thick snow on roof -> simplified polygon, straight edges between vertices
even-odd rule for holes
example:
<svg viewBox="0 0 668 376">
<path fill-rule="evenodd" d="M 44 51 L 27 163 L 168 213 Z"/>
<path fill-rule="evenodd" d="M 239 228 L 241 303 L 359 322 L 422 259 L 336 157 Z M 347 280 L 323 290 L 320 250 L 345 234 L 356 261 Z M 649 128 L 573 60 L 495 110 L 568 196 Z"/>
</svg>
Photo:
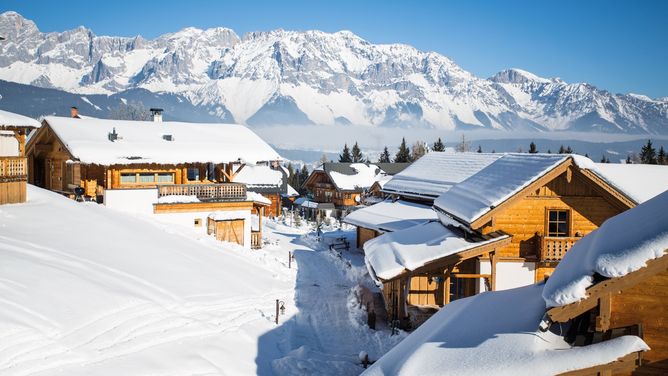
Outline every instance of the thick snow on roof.
<svg viewBox="0 0 668 376">
<path fill-rule="evenodd" d="M 283 182 L 283 174 L 281 171 L 274 169 L 267 165 L 252 165 L 246 164 L 235 177 L 234 181 L 236 182 L 245 183 L 248 187 L 259 186 L 281 186 Z"/>
<path fill-rule="evenodd" d="M 437 220 L 438 218 L 435 212 L 431 207 L 400 200 L 395 202 L 389 201 L 380 202 L 373 205 L 355 210 L 346 216 L 342 221 L 346 223 L 383 232 L 392 231 L 396 231 L 404 229 L 427 222 Z"/>
<path fill-rule="evenodd" d="M 461 182 L 503 156 L 503 154 L 436 152 L 430 152 L 419 159 L 403 171 L 396 175 L 383 186 L 383 190 L 388 192 L 433 199 L 449 189 L 454 185 Z"/>
<path fill-rule="evenodd" d="M 28 203 L 0 206 L 0 288 L 3 292 L 0 307 L 0 340 L 3 354 L 0 358 L 0 374 L 12 375 L 41 373 L 72 375 L 115 374 L 214 374 L 224 366 L 232 374 L 253 374 L 257 372 L 258 333 L 269 332 L 275 327 L 262 312 L 271 312 L 274 300 L 293 288 L 294 280 L 277 276 L 276 268 L 241 251 L 223 246 L 211 236 L 194 237 L 190 228 L 179 229 L 177 225 L 160 225 L 153 219 L 130 216 L 93 203 L 78 203 L 51 192 L 28 185 Z"/>
<path fill-rule="evenodd" d="M 158 198 L 157 203 L 163 204 L 180 203 L 192 203 L 201 202 L 197 196 L 193 195 L 166 195 Z"/>
<path fill-rule="evenodd" d="M 611 185 L 625 194 L 637 203 L 642 203 L 654 197 L 668 189 L 668 166 L 659 165 L 637 164 L 625 164 L 595 163 L 591 170 Z"/>
<path fill-rule="evenodd" d="M 173 122 L 127 121 L 95 119 L 79 119 L 49 116 L 45 119 L 74 157 L 85 163 L 103 164 L 158 163 L 172 164 L 194 162 L 228 163 L 239 159 L 252 163 L 280 159 L 280 155 L 270 146 L 252 131 L 245 126 L 233 124 L 208 124 Z M 117 140 L 113 142 L 109 141 L 109 135 L 114 129 L 118 136 Z M 172 142 L 162 138 L 171 134 Z"/>
<path fill-rule="evenodd" d="M 471 223 L 545 174 L 567 159 L 570 155 L 538 154 L 506 154 L 470 177 L 464 181 L 456 185 L 435 200 L 434 206 L 467 223 Z"/>
<path fill-rule="evenodd" d="M 42 125 L 40 122 L 32 118 L 22 115 L 2 110 L 0 110 L 0 130 L 4 126 L 14 126 L 31 127 L 38 128 Z"/>
<path fill-rule="evenodd" d="M 378 180 L 385 176 L 385 173 L 378 166 L 371 164 L 368 165 L 363 163 L 353 163 L 349 166 L 354 170 L 354 174 L 350 175 L 335 171 L 329 171 L 329 175 L 337 187 L 342 190 L 350 190 L 365 189 L 370 187 Z"/>
<path fill-rule="evenodd" d="M 561 306 L 586 298 L 586 289 L 594 283 L 593 275 L 597 273 L 605 277 L 620 277 L 646 266 L 647 261 L 664 256 L 665 252 L 668 248 L 668 190 L 658 196 L 636 207 L 607 220 L 601 227 L 577 242 L 566 254 L 546 283 L 543 295 L 548 306 Z"/>
<path fill-rule="evenodd" d="M 387 233 L 368 241 L 364 244 L 365 260 L 370 270 L 375 277 L 385 280 L 391 279 L 399 275 L 406 270 L 414 270 L 429 262 L 473 248 L 506 238 L 507 236 L 500 237 L 486 241 L 476 242 L 468 241 L 452 230 L 435 221 L 394 232 Z"/>
<path fill-rule="evenodd" d="M 247 191 L 247 199 L 248 201 L 252 201 L 258 203 L 269 205 L 272 203 L 270 199 L 266 197 L 259 193 Z"/>
<path fill-rule="evenodd" d="M 609 363 L 633 352 L 648 350 L 648 346 L 639 337 L 625 336 L 595 344 L 581 347 L 572 347 L 556 334 L 549 332 L 542 333 L 537 329 L 545 311 L 545 304 L 541 297 L 542 285 L 531 285 L 514 289 L 485 293 L 452 302 L 437 313 L 379 360 L 363 374 L 367 376 L 388 375 L 451 375 L 548 376 Z"/>
<path fill-rule="evenodd" d="M 295 189 L 289 184 L 287 184 L 286 188 L 286 193 L 283 193 L 282 196 L 285 197 L 294 197 L 299 196 L 299 192 Z"/>
</svg>

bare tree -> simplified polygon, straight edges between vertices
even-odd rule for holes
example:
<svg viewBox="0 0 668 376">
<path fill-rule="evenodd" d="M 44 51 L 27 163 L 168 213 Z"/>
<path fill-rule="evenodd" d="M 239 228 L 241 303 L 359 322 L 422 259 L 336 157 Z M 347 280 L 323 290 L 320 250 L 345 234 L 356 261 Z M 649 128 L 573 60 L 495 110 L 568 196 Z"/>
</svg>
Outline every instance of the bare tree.
<svg viewBox="0 0 668 376">
<path fill-rule="evenodd" d="M 466 152 L 470 151 L 470 142 L 467 141 L 464 134 L 462 134 L 462 140 L 457 146 L 456 144 L 455 150 L 458 152 Z"/>
</svg>

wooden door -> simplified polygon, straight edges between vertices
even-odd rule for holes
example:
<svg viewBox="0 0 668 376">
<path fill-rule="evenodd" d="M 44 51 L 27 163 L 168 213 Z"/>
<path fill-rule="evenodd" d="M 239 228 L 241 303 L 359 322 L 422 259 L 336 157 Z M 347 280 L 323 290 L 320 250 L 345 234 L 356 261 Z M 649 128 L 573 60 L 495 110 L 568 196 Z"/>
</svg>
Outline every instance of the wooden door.
<svg viewBox="0 0 668 376">
<path fill-rule="evenodd" d="M 237 220 L 231 220 L 219 221 L 217 225 L 216 237 L 218 240 L 232 242 L 244 246 L 244 219 L 239 219 Z"/>
</svg>

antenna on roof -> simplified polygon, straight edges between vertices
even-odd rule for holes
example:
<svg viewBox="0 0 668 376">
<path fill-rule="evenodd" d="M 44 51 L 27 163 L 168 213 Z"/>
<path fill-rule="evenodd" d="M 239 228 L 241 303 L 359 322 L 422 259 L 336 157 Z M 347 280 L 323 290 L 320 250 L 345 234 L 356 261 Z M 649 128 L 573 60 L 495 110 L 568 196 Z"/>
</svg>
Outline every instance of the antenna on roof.
<svg viewBox="0 0 668 376">
<path fill-rule="evenodd" d="M 163 109 L 159 108 L 150 108 L 150 113 L 151 111 L 152 117 L 154 122 L 162 122 L 162 115 Z"/>
<path fill-rule="evenodd" d="M 112 131 L 108 133 L 108 137 L 109 141 L 113 142 L 118 139 L 118 135 L 115 130 L 115 126 Z"/>
</svg>

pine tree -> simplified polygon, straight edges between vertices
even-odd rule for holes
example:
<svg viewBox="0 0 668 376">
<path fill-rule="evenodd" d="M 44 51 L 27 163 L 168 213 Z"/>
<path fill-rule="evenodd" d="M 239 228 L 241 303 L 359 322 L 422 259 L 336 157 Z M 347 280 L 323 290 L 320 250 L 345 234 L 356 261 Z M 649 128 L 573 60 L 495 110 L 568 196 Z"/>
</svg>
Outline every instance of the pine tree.
<svg viewBox="0 0 668 376">
<path fill-rule="evenodd" d="M 380 155 L 379 158 L 378 163 L 391 163 L 390 156 L 387 146 L 385 146 L 383 151 Z"/>
<path fill-rule="evenodd" d="M 667 157 L 663 146 L 661 146 L 658 153 L 657 158 L 657 163 L 663 165 L 664 165 L 668 164 L 668 157 Z"/>
<path fill-rule="evenodd" d="M 588 152 L 587 154 L 586 152 L 584 156 L 587 158 L 589 158 Z"/>
<path fill-rule="evenodd" d="M 355 163 L 362 163 L 366 160 L 360 149 L 357 142 L 356 141 L 352 149 L 352 162 Z"/>
<path fill-rule="evenodd" d="M 339 162 L 346 163 L 351 163 L 352 161 L 352 157 L 349 149 L 346 143 L 342 152 L 343 153 L 339 155 Z"/>
<path fill-rule="evenodd" d="M 305 166 L 307 165 L 303 165 L 298 175 L 299 177 L 299 182 L 298 187 L 292 187 L 298 190 L 301 195 L 302 195 L 306 194 L 306 190 L 303 186 L 302 188 L 303 183 L 307 180 L 309 176 L 309 172 L 307 167 Z"/>
<path fill-rule="evenodd" d="M 532 141 L 530 144 L 528 153 L 534 154 L 539 152 L 538 151 L 535 143 Z"/>
<path fill-rule="evenodd" d="M 548 149 L 547 152 L 547 154 L 551 154 L 552 153 L 550 149 Z"/>
<path fill-rule="evenodd" d="M 647 144 L 644 145 L 641 149 L 640 153 L 640 157 L 641 163 L 646 164 L 657 164 L 657 158 L 656 151 L 653 146 L 651 140 L 648 140 Z"/>
<path fill-rule="evenodd" d="M 570 145 L 565 149 L 565 153 L 568 154 L 572 154 L 574 152 L 572 148 L 571 149 Z"/>
<path fill-rule="evenodd" d="M 440 152 L 445 151 L 445 147 L 440 137 L 439 137 L 437 141 L 433 144 L 432 150 L 435 151 Z"/>
<path fill-rule="evenodd" d="M 606 163 L 606 159 L 605 155 L 603 155 L 600 161 L 600 163 Z"/>
<path fill-rule="evenodd" d="M 298 179 L 299 177 L 295 174 L 293 166 L 291 162 L 289 162 L 286 168 L 288 172 L 288 184 L 289 184 L 294 187 L 299 185 L 298 184 Z"/>
<path fill-rule="evenodd" d="M 627 155 L 626 164 L 632 164 L 631 155 L 629 155 L 631 154 Z"/>
<path fill-rule="evenodd" d="M 410 150 L 406 145 L 406 143 L 405 138 L 402 138 L 402 142 L 397 153 L 396 154 L 394 160 L 395 163 L 404 163 L 411 162 L 410 157 L 411 159 Z"/>
<path fill-rule="evenodd" d="M 566 150 L 563 145 L 561 145 L 558 151 L 558 154 L 563 154 L 567 151 Z"/>
<path fill-rule="evenodd" d="M 483 151 L 481 147 L 481 145 L 479 145 L 477 151 L 477 153 L 482 153 Z"/>
</svg>

